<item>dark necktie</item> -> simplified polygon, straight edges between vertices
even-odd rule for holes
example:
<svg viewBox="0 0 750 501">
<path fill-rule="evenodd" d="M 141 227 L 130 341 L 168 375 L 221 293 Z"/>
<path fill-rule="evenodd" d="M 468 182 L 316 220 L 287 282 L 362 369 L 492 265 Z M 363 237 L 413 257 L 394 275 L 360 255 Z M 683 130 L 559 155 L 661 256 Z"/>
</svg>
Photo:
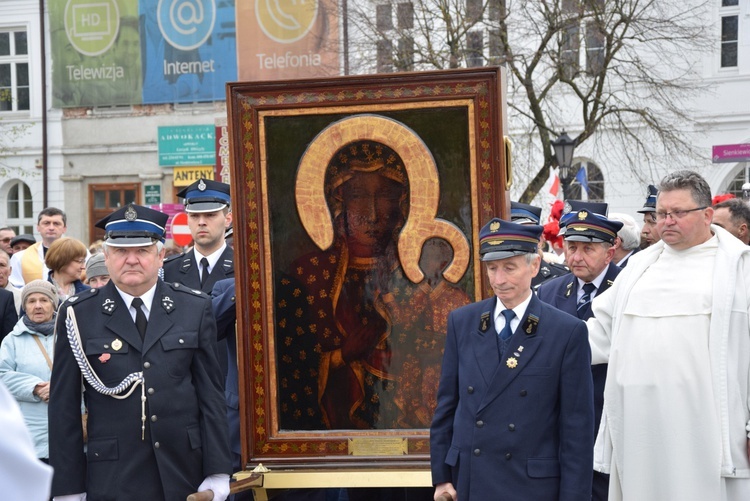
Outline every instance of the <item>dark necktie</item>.
<svg viewBox="0 0 750 501">
<path fill-rule="evenodd" d="M 592 316 L 592 311 L 591 307 L 592 295 L 596 290 L 596 286 L 592 283 L 587 283 L 583 285 L 583 290 L 584 292 L 577 304 L 577 315 L 579 319 L 586 320 Z"/>
<path fill-rule="evenodd" d="M 201 288 L 203 287 L 208 277 L 209 273 L 208 269 L 209 265 L 207 258 L 203 257 L 201 260 L 201 264 L 202 268 L 201 278 L 200 282 Z"/>
<path fill-rule="evenodd" d="M 513 310 L 506 309 L 501 311 L 501 313 L 505 318 L 505 325 L 499 334 L 502 341 L 506 341 L 512 336 L 513 332 L 511 326 L 511 320 L 516 316 Z"/>
<path fill-rule="evenodd" d="M 141 307 L 144 303 L 140 297 L 134 297 L 131 303 L 131 306 L 136 309 L 135 324 L 142 340 L 144 339 L 147 326 L 147 319 L 143 310 Z"/>
</svg>

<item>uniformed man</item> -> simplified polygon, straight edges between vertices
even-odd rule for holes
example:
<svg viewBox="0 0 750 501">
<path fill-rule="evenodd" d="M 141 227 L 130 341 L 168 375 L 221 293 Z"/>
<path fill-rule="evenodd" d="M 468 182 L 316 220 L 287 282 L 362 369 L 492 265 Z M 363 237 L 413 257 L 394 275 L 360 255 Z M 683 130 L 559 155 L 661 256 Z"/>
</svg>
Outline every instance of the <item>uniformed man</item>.
<svg viewBox="0 0 750 501">
<path fill-rule="evenodd" d="M 494 218 L 480 232 L 480 254 L 495 296 L 457 309 L 450 314 L 436 408 L 430 432 L 432 481 L 436 488 L 435 497 L 447 493 L 457 500 L 555 500 L 581 501 L 590 497 L 593 459 L 593 395 L 587 332 L 583 322 L 540 301 L 531 291 L 531 279 L 539 269 L 540 257 L 536 249 L 543 227 L 519 225 Z"/>
<path fill-rule="evenodd" d="M 542 208 L 528 204 L 524 204 L 519 202 L 511 201 L 511 222 L 524 225 L 541 225 L 541 216 Z M 536 289 L 544 282 L 553 278 L 566 274 L 570 271 L 565 265 L 547 261 L 542 253 L 542 259 L 539 272 L 532 280 L 532 288 Z M 543 237 L 540 240 L 540 251 L 543 244 Z"/>
<path fill-rule="evenodd" d="M 213 499 L 221 501 L 228 496 L 231 467 L 222 379 L 216 353 L 217 331 L 209 297 L 201 292 L 178 284 L 167 284 L 157 278 L 164 254 L 164 237 L 167 215 L 144 207 L 129 204 L 96 224 L 105 230 L 104 256 L 111 279 L 105 286 L 70 297 L 61 307 L 56 328 L 58 334 L 51 380 L 50 415 L 50 461 L 55 470 L 52 493 L 56 500 L 154 500 L 166 501 L 183 500 L 194 491 L 213 490 Z M 81 393 L 82 379 L 88 406 L 88 443 L 85 451 L 81 423 Z"/>
<path fill-rule="evenodd" d="M 230 209 L 230 185 L 206 179 L 201 179 L 179 192 L 178 196 L 184 198 L 185 210 L 188 215 L 188 224 L 195 246 L 188 252 L 169 259 L 163 264 L 164 280 L 171 283 L 178 282 L 191 288 L 198 289 L 210 294 L 215 283 L 219 280 L 234 277 L 233 249 L 226 245 L 225 233 L 232 220 Z"/>
<path fill-rule="evenodd" d="M 658 193 L 658 189 L 653 185 L 649 185 L 647 189 L 647 196 L 642 208 L 636 212 L 643 214 L 643 226 L 641 230 L 641 250 L 661 240 L 657 230 L 657 223 L 655 214 L 656 210 L 656 201 Z"/>
<path fill-rule="evenodd" d="M 577 209 L 561 217 L 561 225 L 566 226 L 564 235 L 566 257 L 571 273 L 544 283 L 537 291 L 540 300 L 583 320 L 591 317 L 591 300 L 609 288 L 621 270 L 612 261 L 615 250 L 614 245 L 617 233 L 622 227 L 623 223 L 608 219 L 594 210 L 605 213 L 608 211 L 599 204 L 592 206 L 593 210 L 589 210 L 579 201 Z M 603 395 L 607 369 L 606 364 L 592 366 L 594 388 L 595 426 L 597 430 L 601 419 L 603 404 Z M 598 472 L 593 472 L 594 476 L 593 483 L 593 500 L 607 500 L 608 476 Z"/>
</svg>

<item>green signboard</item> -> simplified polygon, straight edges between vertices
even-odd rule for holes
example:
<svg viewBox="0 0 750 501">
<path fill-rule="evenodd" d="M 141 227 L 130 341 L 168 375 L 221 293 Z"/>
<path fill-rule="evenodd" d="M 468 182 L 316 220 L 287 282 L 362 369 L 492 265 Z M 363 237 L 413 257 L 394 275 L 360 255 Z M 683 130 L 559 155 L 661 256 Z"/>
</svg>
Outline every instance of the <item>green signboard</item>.
<svg viewBox="0 0 750 501">
<path fill-rule="evenodd" d="M 154 205 L 162 203 L 161 196 L 161 186 L 157 184 L 155 185 L 144 185 L 145 205 Z"/>
<path fill-rule="evenodd" d="M 215 125 L 193 125 L 191 126 L 168 126 L 158 127 L 158 147 L 159 165 L 163 167 L 207 165 L 215 165 L 216 154 L 215 145 Z"/>
</svg>

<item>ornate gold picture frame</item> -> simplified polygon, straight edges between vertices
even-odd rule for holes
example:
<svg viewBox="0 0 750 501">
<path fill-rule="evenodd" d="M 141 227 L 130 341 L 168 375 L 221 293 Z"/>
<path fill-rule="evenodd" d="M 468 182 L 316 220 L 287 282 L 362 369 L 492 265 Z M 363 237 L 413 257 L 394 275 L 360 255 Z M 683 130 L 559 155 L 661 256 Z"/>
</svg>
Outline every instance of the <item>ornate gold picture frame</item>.
<svg viewBox="0 0 750 501">
<path fill-rule="evenodd" d="M 247 465 L 262 463 L 298 467 L 331 464 L 362 465 L 425 464 L 429 457 L 429 425 L 434 408 L 447 315 L 452 309 L 486 296 L 487 285 L 479 263 L 477 235 L 485 221 L 507 212 L 508 175 L 504 148 L 502 74 L 498 67 L 477 69 L 310 80 L 228 84 L 228 97 L 237 283 L 238 346 L 243 457 Z"/>
</svg>

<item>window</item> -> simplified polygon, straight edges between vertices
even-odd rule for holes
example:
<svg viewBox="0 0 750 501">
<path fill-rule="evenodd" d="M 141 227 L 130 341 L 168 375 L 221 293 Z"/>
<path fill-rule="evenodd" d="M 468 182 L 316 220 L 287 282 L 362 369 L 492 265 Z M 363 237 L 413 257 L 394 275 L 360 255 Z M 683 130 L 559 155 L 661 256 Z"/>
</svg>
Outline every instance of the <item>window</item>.
<svg viewBox="0 0 750 501">
<path fill-rule="evenodd" d="M 483 5 L 483 0 L 466 0 L 466 22 L 469 24 L 473 24 L 482 21 Z"/>
<path fill-rule="evenodd" d="M 591 21 L 586 24 L 586 72 L 591 75 L 598 75 L 603 71 L 605 54 L 605 35 L 598 25 L 597 21 Z"/>
<path fill-rule="evenodd" d="M 35 225 L 33 213 L 33 202 L 30 189 L 28 185 L 21 181 L 12 181 L 8 187 L 5 208 L 4 226 L 12 227 L 18 234 L 33 234 Z"/>
<path fill-rule="evenodd" d="M 393 72 L 393 45 L 391 40 L 385 39 L 377 41 L 377 73 L 388 73 Z"/>
<path fill-rule="evenodd" d="M 104 237 L 104 230 L 94 227 L 95 223 L 118 209 L 130 203 L 140 203 L 140 184 L 136 183 L 122 183 L 120 184 L 111 184 L 89 185 L 89 218 L 90 226 L 89 231 L 90 241 L 93 242 Z"/>
<path fill-rule="evenodd" d="M 746 162 L 746 166 L 740 169 L 732 180 L 728 184 L 725 192 L 733 194 L 738 198 L 743 199 L 743 185 L 750 182 L 750 165 L 749 167 Z"/>
<path fill-rule="evenodd" d="M 483 66 L 483 31 L 471 31 L 467 33 L 466 42 L 466 53 L 465 55 L 467 67 L 478 67 Z"/>
<path fill-rule="evenodd" d="M 389 4 L 380 4 L 376 6 L 376 26 L 378 30 L 389 30 L 393 28 L 392 15 L 392 6 Z"/>
<path fill-rule="evenodd" d="M 23 111 L 28 111 L 30 107 L 29 66 L 27 35 L 26 30 L 0 30 L 0 112 Z"/>
<path fill-rule="evenodd" d="M 726 16 L 721 17 L 721 68 L 732 67 L 736 67 L 738 62 L 738 15 Z"/>
<path fill-rule="evenodd" d="M 405 2 L 397 4 L 397 21 L 399 29 L 412 29 L 414 24 L 414 10 L 412 2 Z"/>
<path fill-rule="evenodd" d="M 398 41 L 398 60 L 396 64 L 398 71 L 412 71 L 414 64 L 414 53 L 415 47 L 414 40 L 410 37 L 404 37 Z"/>
<path fill-rule="evenodd" d="M 563 79 L 567 80 L 571 80 L 578 74 L 579 68 L 579 55 L 580 41 L 579 39 L 580 27 L 576 19 L 563 29 L 560 44 L 560 74 Z"/>
<path fill-rule="evenodd" d="M 583 200 L 601 202 L 605 202 L 604 182 L 602 173 L 598 166 L 592 162 L 588 161 L 575 163 L 571 168 L 571 171 L 576 173 L 574 178 L 570 185 L 566 194 L 566 198 L 576 200 Z"/>
<path fill-rule="evenodd" d="M 721 6 L 723 7 L 734 6 L 738 6 L 738 0 L 722 0 Z"/>
<path fill-rule="evenodd" d="M 505 62 L 505 52 L 500 29 L 488 29 L 489 41 L 489 64 L 496 65 L 501 64 Z"/>
</svg>

